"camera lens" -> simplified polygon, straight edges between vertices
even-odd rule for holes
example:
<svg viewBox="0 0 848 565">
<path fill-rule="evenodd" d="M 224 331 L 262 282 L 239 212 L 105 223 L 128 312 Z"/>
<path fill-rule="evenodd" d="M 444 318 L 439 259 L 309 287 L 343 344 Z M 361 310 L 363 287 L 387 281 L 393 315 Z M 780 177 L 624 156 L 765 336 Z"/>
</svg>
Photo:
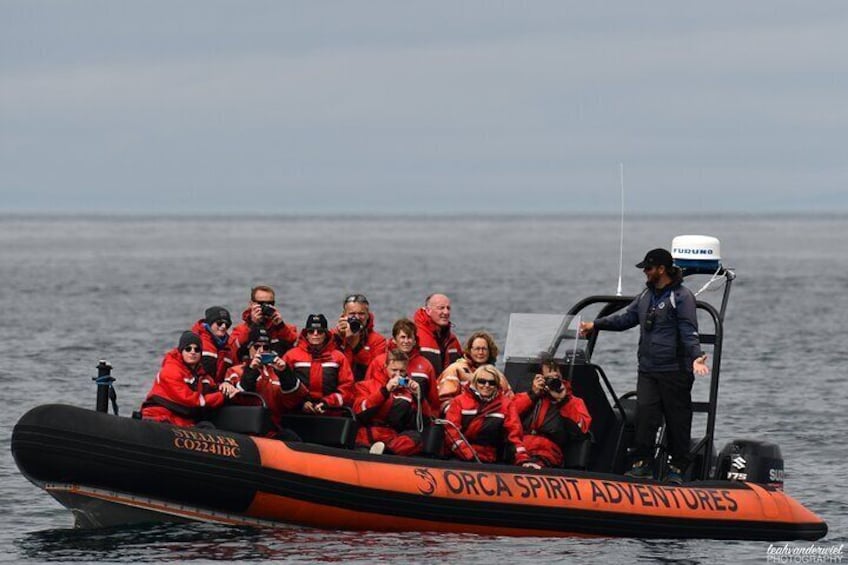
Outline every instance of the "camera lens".
<svg viewBox="0 0 848 565">
<path fill-rule="evenodd" d="M 347 320 L 352 333 L 358 333 L 362 328 L 362 324 L 356 316 L 349 316 Z"/>
<path fill-rule="evenodd" d="M 555 377 L 546 378 L 546 385 L 548 389 L 554 392 L 560 392 L 563 386 L 562 382 L 559 378 Z"/>
</svg>

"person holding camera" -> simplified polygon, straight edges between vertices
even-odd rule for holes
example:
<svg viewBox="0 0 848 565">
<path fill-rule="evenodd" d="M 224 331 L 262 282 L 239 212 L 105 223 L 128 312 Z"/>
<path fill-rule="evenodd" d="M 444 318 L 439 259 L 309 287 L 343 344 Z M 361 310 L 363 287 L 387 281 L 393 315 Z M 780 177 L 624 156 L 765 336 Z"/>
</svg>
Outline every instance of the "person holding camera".
<svg viewBox="0 0 848 565">
<path fill-rule="evenodd" d="M 365 378 L 368 367 L 374 358 L 386 352 L 386 338 L 374 330 L 374 316 L 370 312 L 370 307 L 367 298 L 361 294 L 352 294 L 345 298 L 343 304 L 343 311 L 338 320 L 337 325 L 333 332 L 333 337 L 337 348 L 347 356 L 356 381 L 360 381 Z"/>
<path fill-rule="evenodd" d="M 246 346 L 251 330 L 258 327 L 266 330 L 271 339 L 272 350 L 280 356 L 293 347 L 298 337 L 297 329 L 295 325 L 284 322 L 281 313 L 276 307 L 275 292 L 271 286 L 259 285 L 251 289 L 249 306 L 242 314 L 243 323 L 234 328 L 230 338 L 233 343 L 233 347 L 239 357 L 247 355 Z"/>
<path fill-rule="evenodd" d="M 522 426 L 512 401 L 501 392 L 499 386 L 500 372 L 492 365 L 483 365 L 476 370 L 468 387 L 464 387 L 461 393 L 450 401 L 445 418 L 444 428 L 446 445 L 457 458 L 464 461 L 478 461 L 484 463 L 493 463 L 497 461 L 499 448 L 504 448 L 504 453 L 512 454 L 515 464 L 538 468 L 540 466 L 530 460 L 522 438 Z"/>
<path fill-rule="evenodd" d="M 421 394 L 421 389 L 417 381 L 409 377 L 407 372 L 409 359 L 405 352 L 394 348 L 381 357 L 385 360 L 381 368 L 372 366 L 369 370 L 369 378 L 357 383 L 354 405 L 354 411 L 358 421 L 362 424 L 357 433 L 356 446 L 370 448 L 370 453 L 377 454 L 387 453 L 411 456 L 421 452 L 423 424 Z"/>
<path fill-rule="evenodd" d="M 530 392 L 516 394 L 513 402 L 522 424 L 524 435 L 524 443 L 531 461 L 545 467 L 561 467 L 564 461 L 563 452 L 564 446 L 571 441 L 580 441 L 587 438 L 592 418 L 583 400 L 572 394 L 570 380 L 564 379 L 556 362 L 549 354 L 543 354 L 539 373 L 534 376 Z"/>
<path fill-rule="evenodd" d="M 237 356 L 234 351 L 233 342 L 228 331 L 233 324 L 228 310 L 221 306 L 213 306 L 205 310 L 204 318 L 199 320 L 192 326 L 191 331 L 201 337 L 202 345 L 202 357 L 201 362 L 207 374 L 212 375 L 218 383 L 223 382 L 229 369 L 232 367 Z"/>
<path fill-rule="evenodd" d="M 661 420 L 665 418 L 670 460 L 665 480 L 674 483 L 681 483 L 689 462 L 692 415 L 691 391 L 695 375 L 709 374 L 705 355 L 701 351 L 694 294 L 682 284 L 683 276 L 681 270 L 673 264 L 673 257 L 669 251 L 658 247 L 650 251 L 636 267 L 642 269 L 646 277 L 646 288 L 623 311 L 588 322 L 581 322 L 580 334 L 586 336 L 597 330 L 622 331 L 639 325 L 636 438 L 632 454 L 636 460 L 625 475 L 644 478 L 654 476 L 654 443 Z"/>
<path fill-rule="evenodd" d="M 310 314 L 295 347 L 284 353 L 282 360 L 286 367 L 291 368 L 297 377 L 309 391 L 300 407 L 302 412 L 310 414 L 342 415 L 342 406 L 350 407 L 353 401 L 354 378 L 346 356 L 336 349 L 328 329 L 327 318 L 322 314 Z"/>
<path fill-rule="evenodd" d="M 202 342 L 200 337 L 188 330 L 181 334 L 177 347 L 166 353 L 161 368 L 155 377 L 153 385 L 141 407 L 141 417 L 145 419 L 169 423 L 179 426 L 192 426 L 205 417 L 209 411 L 220 407 L 224 402 L 225 397 L 232 397 L 237 391 L 229 382 L 216 383 L 213 377 L 205 373 L 201 363 Z"/>
<path fill-rule="evenodd" d="M 387 343 L 387 350 L 391 351 L 396 349 L 406 354 L 408 358 L 407 373 L 409 377 L 417 383 L 421 391 L 422 409 L 423 416 L 428 419 L 438 416 L 440 407 L 436 379 L 436 374 L 430 362 L 420 354 L 420 350 L 417 344 L 415 323 L 406 318 L 401 318 L 394 323 L 392 329 L 392 337 Z M 375 356 L 368 368 L 365 380 L 372 379 L 375 372 L 384 370 L 386 362 L 387 353 Z"/>
<path fill-rule="evenodd" d="M 297 410 L 308 394 L 307 388 L 287 366 L 282 358 L 272 351 L 270 337 L 265 329 L 256 327 L 251 330 L 247 345 L 248 354 L 245 362 L 230 369 L 225 380 L 241 391 L 258 393 L 263 399 L 271 414 L 273 422 L 279 427 L 281 416 Z"/>
</svg>

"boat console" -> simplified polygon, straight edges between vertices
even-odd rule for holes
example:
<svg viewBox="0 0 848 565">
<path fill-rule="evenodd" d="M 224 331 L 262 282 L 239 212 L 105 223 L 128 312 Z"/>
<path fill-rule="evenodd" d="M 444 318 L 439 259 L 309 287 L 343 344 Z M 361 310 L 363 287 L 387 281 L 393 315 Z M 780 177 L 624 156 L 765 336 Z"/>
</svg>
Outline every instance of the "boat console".
<svg viewBox="0 0 848 565">
<path fill-rule="evenodd" d="M 632 447 L 635 433 L 636 393 L 618 394 L 601 366 L 594 358 L 598 345 L 604 340 L 605 331 L 596 332 L 587 338 L 579 337 L 579 322 L 612 314 L 626 307 L 636 296 L 595 295 L 580 300 L 564 314 L 511 314 L 505 350 L 505 374 L 516 393 L 528 390 L 535 374 L 539 371 L 539 360 L 542 353 L 553 355 L 563 374 L 571 376 L 574 393 L 583 399 L 593 417 L 591 428 L 592 441 L 588 467 L 591 472 L 622 473 L 628 464 L 628 449 Z M 711 237 L 686 235 L 673 238 L 672 256 L 689 284 L 697 276 L 710 276 L 696 295 L 718 282 L 724 287 L 718 306 L 699 299 L 696 303 L 699 319 L 701 344 L 710 355 L 709 393 L 707 398 L 693 401 L 693 413 L 706 415 L 703 432 L 693 431 L 690 466 L 686 473 L 687 480 L 725 479 L 737 480 L 744 475 L 750 480 L 756 476 L 771 486 L 782 489 L 783 463 L 778 447 L 768 443 L 737 440 L 728 444 L 717 462 L 714 444 L 714 433 L 722 354 L 724 317 L 735 272 L 722 265 L 719 240 Z M 665 432 L 661 427 L 656 457 L 661 467 L 665 465 Z M 746 469 L 734 468 L 733 461 Z M 635 366 L 633 380 L 635 388 Z"/>
</svg>

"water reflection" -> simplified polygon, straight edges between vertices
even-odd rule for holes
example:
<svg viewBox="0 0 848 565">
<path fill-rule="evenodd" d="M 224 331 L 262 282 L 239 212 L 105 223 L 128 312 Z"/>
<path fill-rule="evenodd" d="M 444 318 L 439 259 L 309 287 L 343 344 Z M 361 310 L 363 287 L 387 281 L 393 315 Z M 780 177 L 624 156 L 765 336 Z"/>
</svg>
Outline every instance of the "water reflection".
<svg viewBox="0 0 848 565">
<path fill-rule="evenodd" d="M 490 549 L 492 538 L 470 535 L 413 533 L 405 534 L 389 534 L 369 532 L 344 532 L 297 529 L 261 529 L 223 526 L 208 524 L 157 524 L 117 528 L 47 530 L 26 535 L 14 541 L 21 558 L 42 561 L 65 561 L 88 562 L 97 561 L 124 562 L 195 561 L 200 560 L 229 561 L 342 562 L 401 560 L 442 562 L 447 559 L 461 557 L 460 552 Z"/>
<path fill-rule="evenodd" d="M 454 561 L 490 564 L 500 558 L 511 563 L 569 562 L 595 562 L 601 555 L 604 562 L 613 564 L 640 562 L 688 564 L 713 563 L 717 560 L 745 561 L 753 549 L 759 558 L 763 554 L 750 544 L 731 542 L 717 553 L 715 544 L 701 540 L 646 540 L 590 538 L 508 538 L 467 534 L 348 532 L 294 528 L 258 529 L 193 523 L 189 524 L 168 524 L 89 530 L 65 529 L 36 532 L 15 540 L 19 559 L 40 561 L 99 562 L 193 562 L 208 561 L 314 563 L 362 563 L 387 562 L 442 563 Z"/>
</svg>

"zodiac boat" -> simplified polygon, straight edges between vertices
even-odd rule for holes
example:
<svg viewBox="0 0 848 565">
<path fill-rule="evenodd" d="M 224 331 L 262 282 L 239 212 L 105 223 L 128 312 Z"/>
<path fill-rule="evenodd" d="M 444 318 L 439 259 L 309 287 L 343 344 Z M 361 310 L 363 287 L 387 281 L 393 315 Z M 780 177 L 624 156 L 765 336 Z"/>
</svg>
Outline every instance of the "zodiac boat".
<svg viewBox="0 0 848 565">
<path fill-rule="evenodd" d="M 357 424 L 352 418 L 286 415 L 283 424 L 299 433 L 304 442 L 287 442 L 259 436 L 268 429 L 268 413 L 262 406 L 223 407 L 210 428 L 184 428 L 107 413 L 112 380 L 107 363 L 99 365 L 97 411 L 57 404 L 38 406 L 22 416 L 13 431 L 12 451 L 21 473 L 72 511 L 78 527 L 100 527 L 147 522 L 200 521 L 263 527 L 306 527 L 355 530 L 465 532 L 489 535 L 532 536 L 620 536 L 644 538 L 701 538 L 767 540 L 816 540 L 828 533 L 825 521 L 783 492 L 783 460 L 777 445 L 755 440 L 733 440 L 716 456 L 712 444 L 719 379 L 724 311 L 735 274 L 720 264 L 717 239 L 684 235 L 678 249 L 697 254 L 695 259 L 675 251 L 675 259 L 687 275 L 706 274 L 725 285 L 720 309 L 699 300 L 697 307 L 712 322 L 713 331 L 701 334 L 702 343 L 713 348 L 709 399 L 693 403 L 695 412 L 707 415 L 704 435 L 692 442 L 692 462 L 682 485 L 622 476 L 634 431 L 635 399 L 632 394 L 617 396 L 602 368 L 591 359 L 603 331 L 584 341 L 576 335 L 580 317 L 593 308 L 602 316 L 625 307 L 634 297 L 591 296 L 575 304 L 566 315 L 511 315 L 505 355 L 505 372 L 516 392 L 528 389 L 542 350 L 554 355 L 593 415 L 590 441 L 566 447 L 566 468 L 537 470 L 505 465 L 481 465 L 442 458 L 442 430 L 438 425 L 428 429 L 424 458 L 377 455 L 352 449 Z M 660 430 L 657 459 L 663 461 L 665 437 Z"/>
</svg>

